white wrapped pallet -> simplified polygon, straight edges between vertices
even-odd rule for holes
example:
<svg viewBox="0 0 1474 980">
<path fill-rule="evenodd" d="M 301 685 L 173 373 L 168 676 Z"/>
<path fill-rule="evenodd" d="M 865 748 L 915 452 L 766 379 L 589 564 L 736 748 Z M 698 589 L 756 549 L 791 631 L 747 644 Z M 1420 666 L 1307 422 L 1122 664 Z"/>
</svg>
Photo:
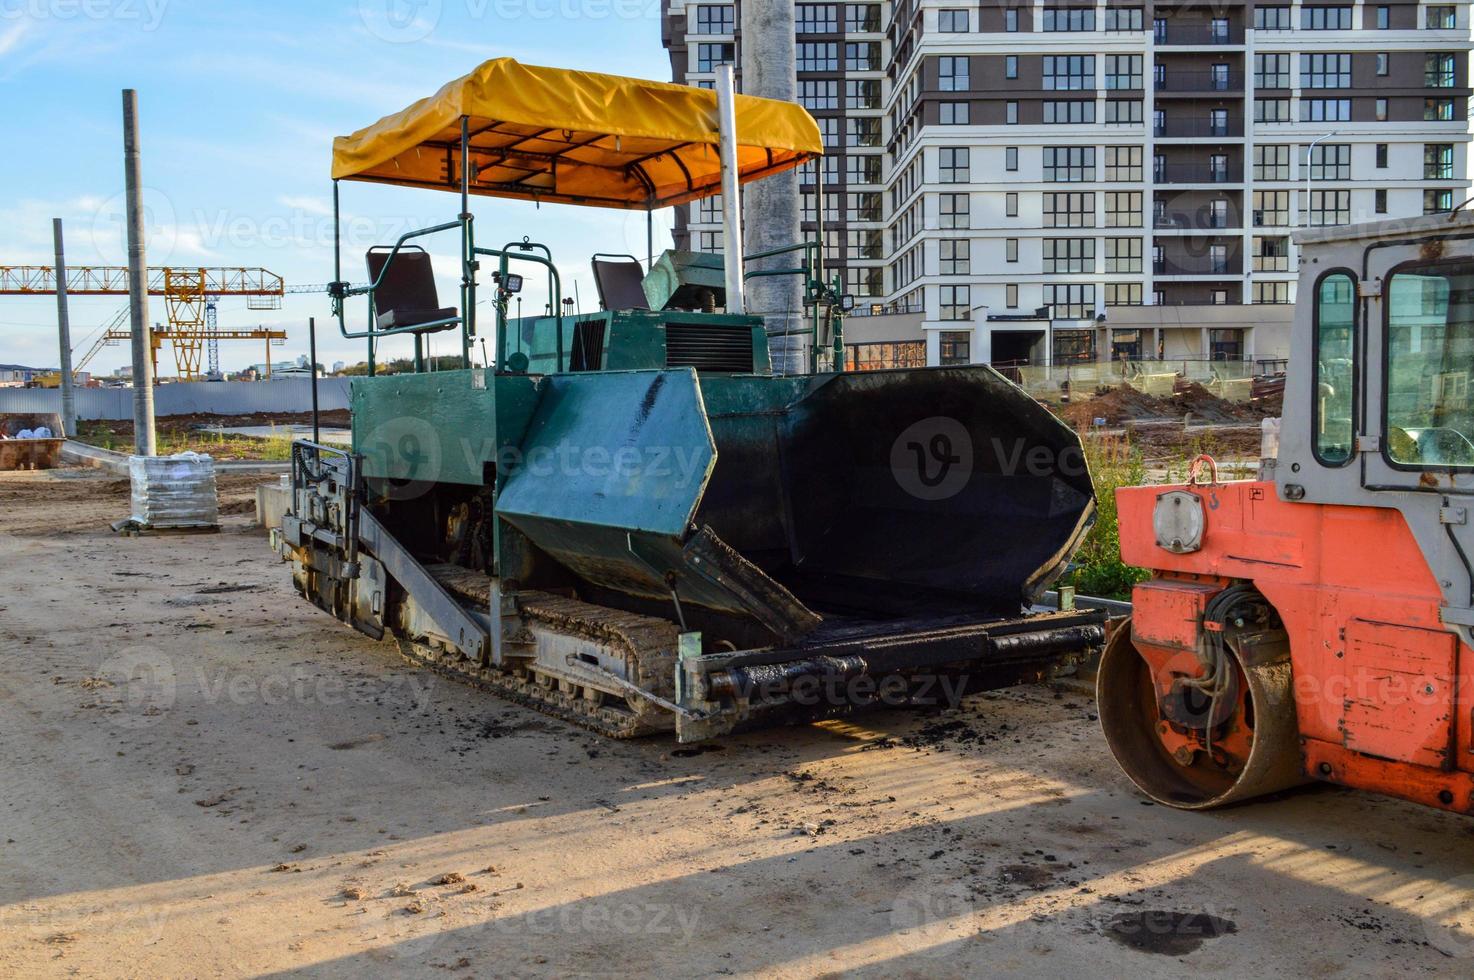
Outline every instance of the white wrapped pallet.
<svg viewBox="0 0 1474 980">
<path fill-rule="evenodd" d="M 218 503 L 213 458 L 207 455 L 188 452 L 166 457 L 130 457 L 133 523 L 151 529 L 213 528 L 218 526 Z"/>
</svg>

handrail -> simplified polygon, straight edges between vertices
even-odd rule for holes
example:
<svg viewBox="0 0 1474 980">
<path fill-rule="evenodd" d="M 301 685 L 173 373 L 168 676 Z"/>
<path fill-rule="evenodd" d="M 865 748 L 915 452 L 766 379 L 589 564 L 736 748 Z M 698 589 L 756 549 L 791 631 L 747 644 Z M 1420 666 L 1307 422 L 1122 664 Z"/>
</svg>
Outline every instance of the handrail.
<svg viewBox="0 0 1474 980">
<path fill-rule="evenodd" d="M 459 316 L 416 325 L 390 328 L 381 330 L 371 325 L 367 330 L 359 332 L 349 332 L 346 323 L 345 299 L 352 296 L 365 295 L 369 297 L 369 317 L 372 325 L 374 314 L 373 295 L 381 285 L 394 260 L 403 249 L 407 241 L 456 228 L 464 228 L 464 222 L 458 220 L 407 232 L 395 243 L 379 275 L 372 284 L 364 286 L 351 286 L 345 282 L 332 283 L 332 294 L 334 313 L 338 321 L 340 332 L 345 339 L 368 339 L 418 331 L 425 331 L 462 322 L 463 317 Z"/>
<path fill-rule="evenodd" d="M 491 256 L 499 259 L 498 272 L 503 281 L 508 270 L 509 260 L 516 259 L 541 265 L 548 269 L 551 288 L 552 312 L 556 320 L 556 371 L 562 372 L 564 359 L 561 277 L 551 257 L 551 251 L 546 245 L 525 241 L 509 244 L 508 248 L 516 248 L 519 252 L 476 247 L 473 254 Z M 499 289 L 497 307 L 497 333 L 498 367 L 505 363 L 507 335 L 507 313 L 504 293 Z M 533 254 L 533 249 L 540 250 L 543 254 Z"/>
</svg>

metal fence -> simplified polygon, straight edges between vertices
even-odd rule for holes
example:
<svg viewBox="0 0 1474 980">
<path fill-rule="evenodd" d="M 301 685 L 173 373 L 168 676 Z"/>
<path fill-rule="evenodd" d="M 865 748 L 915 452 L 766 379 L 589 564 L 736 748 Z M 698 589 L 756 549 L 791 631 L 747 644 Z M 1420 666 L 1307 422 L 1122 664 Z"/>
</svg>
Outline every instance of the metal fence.
<svg viewBox="0 0 1474 980">
<path fill-rule="evenodd" d="M 197 382 L 160 385 L 155 390 L 155 411 L 158 416 L 197 414 L 231 415 L 304 413 L 311 411 L 311 380 L 303 378 L 264 382 Z M 75 395 L 77 418 L 85 420 L 126 420 L 133 418 L 133 392 L 131 388 L 76 388 Z M 0 388 L 0 414 L 50 412 L 61 413 L 61 392 L 56 389 Z M 329 378 L 318 381 L 320 407 L 323 411 L 349 408 L 349 381 L 345 378 Z"/>
</svg>

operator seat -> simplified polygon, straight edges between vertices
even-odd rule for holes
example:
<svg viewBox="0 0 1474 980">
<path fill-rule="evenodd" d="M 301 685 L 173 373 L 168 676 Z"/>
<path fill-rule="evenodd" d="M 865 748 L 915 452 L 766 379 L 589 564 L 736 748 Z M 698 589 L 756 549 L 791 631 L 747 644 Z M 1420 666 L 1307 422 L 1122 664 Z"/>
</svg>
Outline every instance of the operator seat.
<svg viewBox="0 0 1474 980">
<path fill-rule="evenodd" d="M 631 256 L 596 255 L 592 260 L 593 274 L 603 311 L 649 310 L 650 306 L 643 287 L 644 271 L 638 260 Z"/>
<path fill-rule="evenodd" d="M 417 326 L 421 324 L 436 324 L 418 332 L 428 333 L 454 328 L 459 322 L 457 308 L 440 308 L 430 255 L 422 249 L 413 246 L 401 249 L 390 263 L 392 249 L 380 246 L 370 250 L 366 255 L 369 283 L 379 283 L 373 294 L 377 329 L 382 330 Z"/>
</svg>

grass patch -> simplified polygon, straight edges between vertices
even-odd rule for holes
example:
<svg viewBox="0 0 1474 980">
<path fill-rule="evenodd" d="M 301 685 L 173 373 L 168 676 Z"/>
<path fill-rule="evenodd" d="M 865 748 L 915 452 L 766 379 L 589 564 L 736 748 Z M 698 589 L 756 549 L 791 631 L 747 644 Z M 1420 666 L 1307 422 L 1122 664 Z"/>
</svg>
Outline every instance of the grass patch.
<svg viewBox="0 0 1474 980">
<path fill-rule="evenodd" d="M 1062 579 L 1061 584 L 1072 585 L 1083 595 L 1129 601 L 1133 586 L 1151 576 L 1147 570 L 1128 565 L 1121 559 L 1119 525 L 1115 492 L 1118 488 L 1144 485 L 1149 482 L 1146 463 L 1141 451 L 1124 436 L 1087 436 L 1082 437 L 1097 496 L 1097 513 L 1095 522 L 1076 556 L 1073 569 Z"/>
<path fill-rule="evenodd" d="M 271 437 L 262 438 L 215 432 L 169 423 L 168 419 L 159 421 L 156 430 L 157 453 L 162 456 L 188 452 L 207 454 L 218 460 L 286 461 L 290 459 L 292 438 L 288 430 L 277 431 L 273 425 Z M 86 420 L 78 422 L 75 438 L 81 442 L 104 449 L 127 454 L 132 454 L 134 443 L 131 422 Z"/>
</svg>

